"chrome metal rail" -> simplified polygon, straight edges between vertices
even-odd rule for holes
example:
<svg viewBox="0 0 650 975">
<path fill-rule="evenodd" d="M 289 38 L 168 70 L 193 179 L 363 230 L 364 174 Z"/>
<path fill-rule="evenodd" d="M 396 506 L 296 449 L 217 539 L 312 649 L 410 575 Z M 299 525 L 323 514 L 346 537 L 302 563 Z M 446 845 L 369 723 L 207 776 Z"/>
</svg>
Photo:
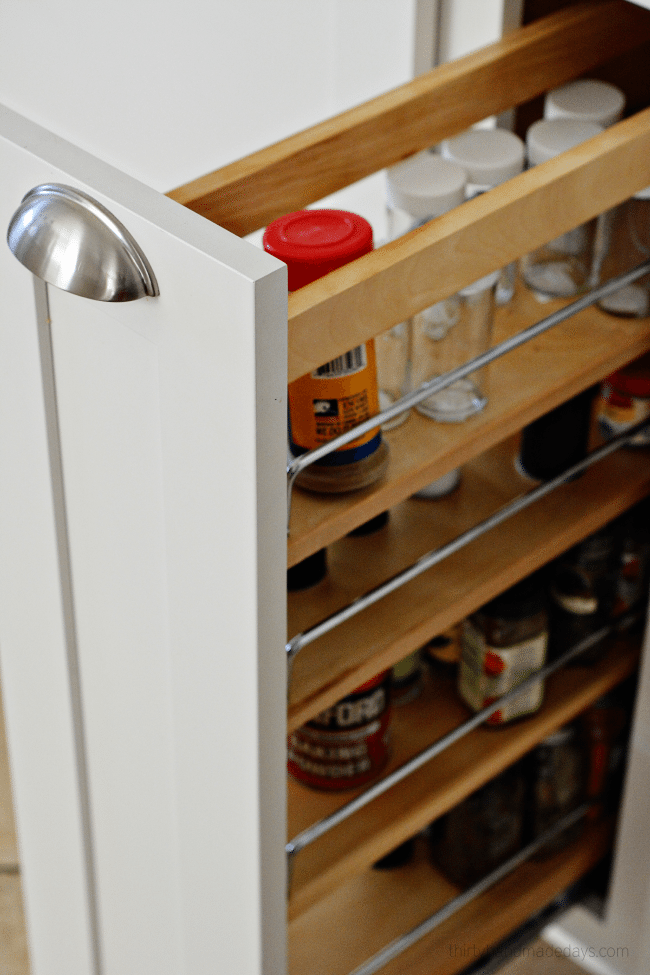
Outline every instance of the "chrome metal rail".
<svg viewBox="0 0 650 975">
<path fill-rule="evenodd" d="M 357 438 L 394 418 L 432 395 L 478 369 L 483 367 L 545 332 L 609 294 L 650 272 L 650 259 L 631 270 L 612 279 L 526 329 L 498 344 L 486 352 L 452 371 L 423 384 L 416 390 L 408 394 L 383 411 L 326 443 L 295 458 L 287 466 L 287 533 L 290 529 L 291 497 L 296 478 L 301 471 Z"/>
</svg>

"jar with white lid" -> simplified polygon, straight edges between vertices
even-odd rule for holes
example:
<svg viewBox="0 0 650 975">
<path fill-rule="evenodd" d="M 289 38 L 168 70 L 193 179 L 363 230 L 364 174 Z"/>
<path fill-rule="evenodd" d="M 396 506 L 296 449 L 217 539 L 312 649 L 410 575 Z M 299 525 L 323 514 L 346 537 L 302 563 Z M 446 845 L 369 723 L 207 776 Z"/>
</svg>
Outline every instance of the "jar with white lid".
<svg viewBox="0 0 650 975">
<path fill-rule="evenodd" d="M 599 280 L 603 283 L 649 259 L 650 255 L 650 186 L 610 211 L 606 250 L 600 267 Z M 641 278 L 602 298 L 597 303 L 598 307 L 609 314 L 625 318 L 644 318 L 650 316 L 650 273 Z"/>
<path fill-rule="evenodd" d="M 466 198 L 470 198 L 488 190 L 514 177 L 523 171 L 525 160 L 525 144 L 516 134 L 504 129 L 478 129 L 469 130 L 453 138 L 445 140 L 441 143 L 440 150 L 442 156 L 460 165 L 467 173 Z M 517 270 L 517 262 L 512 262 L 501 271 L 496 290 L 496 301 L 499 305 L 508 303 L 513 297 Z"/>
<path fill-rule="evenodd" d="M 604 127 L 608 127 L 621 119 L 624 110 L 626 98 L 622 90 L 612 83 L 596 79 L 576 79 L 548 92 L 544 101 L 544 119 L 567 118 L 594 122 Z"/>
<path fill-rule="evenodd" d="M 467 178 L 464 168 L 429 151 L 423 151 L 387 170 L 387 213 L 389 237 L 395 239 L 436 217 L 440 216 L 464 202 Z M 407 391 L 422 381 L 414 382 L 413 374 L 420 375 L 413 346 L 415 318 L 406 323 L 401 323 L 377 339 L 380 397 L 384 396 L 387 403 L 391 402 L 399 390 Z M 458 484 L 460 476 L 458 470 L 454 470 L 424 488 L 417 496 L 433 498 L 447 494 Z"/>
<path fill-rule="evenodd" d="M 592 219 L 544 245 L 522 258 L 520 265 L 521 276 L 527 287 L 544 297 L 572 297 L 583 292 L 594 282 L 594 246 L 598 220 Z M 603 131 L 603 127 L 593 122 L 564 118 L 539 120 L 528 129 L 526 140 L 528 163 L 532 166 L 545 162 L 576 146 Z"/>
<path fill-rule="evenodd" d="M 500 273 L 496 271 L 472 283 L 450 297 L 416 314 L 413 319 L 413 384 L 415 388 L 425 382 L 448 372 L 487 351 L 491 346 L 495 298 L 495 289 Z M 483 409 L 487 402 L 485 386 L 485 370 L 477 370 L 424 400 L 415 407 L 421 413 L 440 422 L 462 422 Z"/>
<path fill-rule="evenodd" d="M 387 219 L 389 240 L 393 240 L 453 208 L 463 201 L 466 176 L 462 169 L 425 150 L 386 170 L 387 190 Z M 411 345 L 412 335 L 410 322 L 401 322 L 375 339 L 379 388 L 380 408 L 385 409 L 411 389 Z M 405 421 L 411 411 L 407 411 L 383 425 L 383 429 L 392 429 Z"/>
</svg>

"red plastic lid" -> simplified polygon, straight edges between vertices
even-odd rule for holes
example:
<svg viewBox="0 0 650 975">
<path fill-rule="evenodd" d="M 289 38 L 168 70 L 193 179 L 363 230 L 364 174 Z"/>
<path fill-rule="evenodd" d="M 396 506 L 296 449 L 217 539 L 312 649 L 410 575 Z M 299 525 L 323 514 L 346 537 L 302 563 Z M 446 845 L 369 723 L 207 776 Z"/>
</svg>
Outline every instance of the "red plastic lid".
<svg viewBox="0 0 650 975">
<path fill-rule="evenodd" d="M 263 238 L 264 249 L 288 265 L 289 278 L 288 285 L 290 291 L 294 291 L 372 250 L 373 246 L 372 227 L 363 217 L 345 210 L 314 209 L 293 212 L 275 220 L 266 228 Z"/>
<path fill-rule="evenodd" d="M 621 393 L 642 398 L 650 397 L 650 355 L 645 354 L 619 371 L 612 374 L 606 380 L 611 386 Z"/>
</svg>

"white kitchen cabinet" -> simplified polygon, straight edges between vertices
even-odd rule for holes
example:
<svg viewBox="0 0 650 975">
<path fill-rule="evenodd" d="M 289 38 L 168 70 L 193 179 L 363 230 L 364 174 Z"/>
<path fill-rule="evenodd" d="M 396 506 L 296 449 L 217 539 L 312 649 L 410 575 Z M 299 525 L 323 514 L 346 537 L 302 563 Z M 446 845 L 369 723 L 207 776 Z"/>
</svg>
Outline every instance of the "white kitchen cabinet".
<svg viewBox="0 0 650 975">
<path fill-rule="evenodd" d="M 2 497 L 0 645 L 34 975 L 236 971 L 252 975 L 284 971 L 285 500 L 286 382 L 650 185 L 650 117 L 646 109 L 585 144 L 289 297 L 287 373 L 286 280 L 281 265 L 238 237 L 493 114 L 497 114 L 650 39 L 650 19 L 623 0 L 575 7 L 301 135 L 177 189 L 167 200 L 8 111 L 3 114 L 3 218 L 7 226 L 24 193 L 43 182 L 71 183 L 96 197 L 128 227 L 155 268 L 161 296 L 105 306 L 48 287 L 70 567 L 67 620 L 60 606 L 66 567 L 61 551 L 61 499 L 53 501 L 36 323 L 44 324 L 43 291 L 5 248 L 1 266 L 8 310 L 3 328 L 1 449 L 7 468 Z M 390 435 L 391 467 L 375 488 L 334 500 L 294 494 L 288 565 L 328 544 L 336 567 L 326 597 L 306 594 L 289 600 L 290 638 L 487 515 L 523 490 L 511 466 L 513 439 L 522 426 L 650 347 L 648 327 L 586 311 L 493 365 L 490 408 L 460 429 L 439 429 L 416 416 Z M 635 649 L 621 645 L 586 679 L 558 679 L 540 715 L 486 743 L 480 733 L 403 782 L 295 857 L 289 905 L 290 971 L 343 975 L 454 893 L 422 862 L 406 873 L 398 915 L 389 881 L 368 871 L 373 861 L 467 794 L 635 668 Z M 649 459 L 621 452 L 531 508 L 514 525 L 490 535 L 299 653 L 289 688 L 289 727 L 295 727 L 643 497 L 650 491 Z M 558 861 L 519 875 L 384 971 L 407 973 L 460 970 L 462 958 L 443 959 L 439 941 L 455 930 L 490 945 L 515 923 L 585 871 L 608 843 L 603 825 Z M 635 854 L 639 789 L 644 792 L 646 692 L 643 679 L 616 870 Z M 415 490 L 459 464 L 469 465 L 460 497 L 424 509 L 407 500 Z M 292 783 L 289 790 L 289 835 L 335 809 L 341 798 L 308 793 Z M 390 507 L 390 534 L 364 542 L 365 560 L 356 560 L 346 532 Z M 497 324 L 499 338 L 519 331 L 546 311 L 525 293 Z M 418 744 L 428 744 L 461 718 L 452 694 L 442 694 Z M 629 974 L 643 971 L 644 906 L 630 941 Z M 394 763 L 408 756 L 414 733 L 396 734 Z M 632 881 L 615 872 L 611 911 Z M 639 870 L 637 904 L 644 905 L 646 871 Z"/>
</svg>

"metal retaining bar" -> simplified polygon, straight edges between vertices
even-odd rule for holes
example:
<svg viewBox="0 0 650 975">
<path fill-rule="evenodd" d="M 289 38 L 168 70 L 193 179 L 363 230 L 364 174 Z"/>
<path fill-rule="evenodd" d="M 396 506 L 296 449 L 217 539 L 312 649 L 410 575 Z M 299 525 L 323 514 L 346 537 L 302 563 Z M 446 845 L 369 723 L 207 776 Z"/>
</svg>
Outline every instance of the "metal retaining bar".
<svg viewBox="0 0 650 975">
<path fill-rule="evenodd" d="M 545 332 L 593 304 L 602 297 L 612 293 L 650 272 L 650 259 L 631 270 L 612 279 L 521 332 L 498 344 L 491 349 L 454 370 L 423 384 L 417 389 L 399 400 L 390 407 L 326 443 L 292 460 L 287 466 L 287 532 L 289 533 L 292 491 L 297 475 L 307 467 L 366 433 L 387 422 L 458 380 L 483 367 Z"/>
<path fill-rule="evenodd" d="M 457 912 L 512 872 L 548 842 L 586 816 L 593 804 L 586 802 L 562 818 L 552 827 L 479 881 L 448 902 L 439 910 L 404 935 L 393 940 L 380 951 L 354 970 L 350 975 L 372 975 L 432 931 Z"/>
<path fill-rule="evenodd" d="M 303 633 L 297 634 L 285 645 L 289 666 L 289 681 L 291 676 L 291 663 L 300 650 L 450 556 L 504 521 L 513 516 L 575 476 L 631 441 L 639 432 L 650 428 L 650 420 L 646 419 L 587 455 L 584 459 L 573 465 L 560 475 L 540 485 L 520 496 L 448 543 L 425 554 L 414 564 L 363 595 Z"/>
<path fill-rule="evenodd" d="M 307 846 L 363 808 L 486 721 L 495 711 L 559 669 L 614 632 L 627 628 L 639 619 L 639 613 L 630 613 L 590 634 L 554 661 L 546 665 L 488 706 L 482 709 L 460 725 L 371 786 L 362 793 L 328 816 L 308 827 L 286 844 L 285 849 L 290 864 L 293 857 Z"/>
</svg>

